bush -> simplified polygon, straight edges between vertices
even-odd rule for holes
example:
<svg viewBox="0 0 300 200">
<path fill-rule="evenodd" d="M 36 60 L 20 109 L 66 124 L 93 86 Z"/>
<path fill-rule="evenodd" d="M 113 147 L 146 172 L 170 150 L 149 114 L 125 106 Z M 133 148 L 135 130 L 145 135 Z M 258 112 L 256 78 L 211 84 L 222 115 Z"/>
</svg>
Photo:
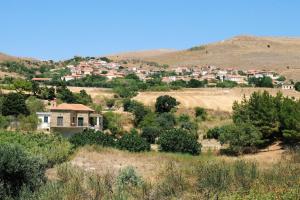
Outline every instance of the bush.
<svg viewBox="0 0 300 200">
<path fill-rule="evenodd" d="M 202 120 L 206 120 L 207 116 L 207 113 L 205 109 L 200 107 L 196 107 L 195 110 L 195 116 L 198 118 Z"/>
<path fill-rule="evenodd" d="M 166 112 L 170 112 L 172 108 L 174 108 L 180 103 L 176 101 L 176 99 L 168 95 L 163 95 L 165 96 L 161 96 L 156 99 L 155 107 L 156 111 L 156 112 L 161 113 Z"/>
<path fill-rule="evenodd" d="M 148 143 L 153 144 L 155 143 L 155 139 L 159 136 L 161 129 L 157 127 L 153 126 L 147 126 L 142 129 L 142 132 L 141 137 L 145 139 Z"/>
<path fill-rule="evenodd" d="M 168 130 L 174 128 L 174 127 L 176 123 L 176 119 L 174 115 L 175 114 L 169 113 L 162 113 L 158 115 L 156 119 L 157 123 L 162 130 Z"/>
<path fill-rule="evenodd" d="M 21 146 L 30 153 L 41 157 L 47 161 L 47 166 L 52 166 L 55 164 L 65 161 L 71 152 L 71 144 L 65 139 L 59 136 L 40 133 L 31 133 L 29 132 L 25 134 L 17 132 L 1 131 L 0 134 L 0 146 L 5 143 L 17 144 Z"/>
<path fill-rule="evenodd" d="M 163 132 L 160 136 L 158 142 L 161 151 L 170 152 L 175 152 L 188 153 L 194 155 L 199 155 L 201 151 L 201 144 L 199 144 L 196 138 L 188 133 L 186 130 L 180 129 L 174 129 Z"/>
<path fill-rule="evenodd" d="M 97 145 L 106 146 L 115 146 L 115 144 L 114 137 L 110 135 L 104 133 L 100 131 L 96 131 L 91 129 L 87 129 L 83 131 L 83 132 L 75 134 L 68 140 L 76 147 L 87 145 L 93 145 L 93 144 Z"/>
<path fill-rule="evenodd" d="M 6 116 L 10 115 L 17 116 L 20 114 L 28 115 L 29 113 L 25 103 L 25 99 L 23 95 L 18 93 L 9 93 L 4 99 L 2 105 L 2 113 L 5 117 Z"/>
<path fill-rule="evenodd" d="M 5 116 L 0 115 L 0 129 L 5 129 L 10 125 L 9 118 Z"/>
<path fill-rule="evenodd" d="M 128 166 L 120 170 L 119 175 L 117 177 L 116 181 L 119 188 L 121 189 L 125 187 L 132 187 L 141 186 L 143 183 L 142 178 L 139 176 L 137 174 L 135 170 L 132 166 Z"/>
<path fill-rule="evenodd" d="M 208 130 L 206 137 L 209 139 L 219 139 L 219 137 L 222 133 L 227 132 L 229 131 L 229 135 L 230 133 L 230 129 L 231 125 L 223 125 L 225 126 L 215 127 L 213 128 Z"/>
<path fill-rule="evenodd" d="M 45 180 L 45 175 L 44 177 L 45 169 L 45 162 L 38 158 L 30 156 L 25 150 L 18 145 L 8 144 L 1 144 L 0 147 L 0 184 L 1 192 L 4 198 L 7 197 L 18 197 L 22 189 L 28 189 L 32 191 L 36 190 L 38 187 L 42 185 Z"/>
<path fill-rule="evenodd" d="M 103 128 L 104 130 L 108 129 L 114 135 L 121 134 L 123 132 L 122 125 L 121 120 L 122 122 L 122 116 L 120 114 L 112 112 L 107 112 L 103 114 Z"/>
<path fill-rule="evenodd" d="M 219 137 L 221 144 L 229 144 L 229 151 L 235 154 L 248 153 L 255 152 L 257 149 L 264 141 L 263 141 L 261 132 L 254 126 L 250 124 L 245 123 L 243 124 L 234 125 L 230 126 L 227 126 L 227 130 L 222 132 Z"/>
<path fill-rule="evenodd" d="M 127 150 L 131 152 L 135 152 L 150 151 L 150 145 L 145 139 L 138 135 L 139 134 L 135 131 L 137 130 L 132 130 L 131 132 L 124 135 L 119 139 L 117 143 L 117 147 L 122 150 Z"/>
</svg>

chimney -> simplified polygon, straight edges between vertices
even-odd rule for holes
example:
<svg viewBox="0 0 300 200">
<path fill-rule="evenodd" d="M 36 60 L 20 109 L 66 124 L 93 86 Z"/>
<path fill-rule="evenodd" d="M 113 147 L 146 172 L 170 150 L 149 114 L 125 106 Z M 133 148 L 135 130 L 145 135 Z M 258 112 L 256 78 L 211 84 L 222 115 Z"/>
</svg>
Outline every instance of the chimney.
<svg viewBox="0 0 300 200">
<path fill-rule="evenodd" d="M 51 108 L 53 108 L 57 106 L 56 99 L 55 97 L 52 101 L 51 99 Z"/>
</svg>

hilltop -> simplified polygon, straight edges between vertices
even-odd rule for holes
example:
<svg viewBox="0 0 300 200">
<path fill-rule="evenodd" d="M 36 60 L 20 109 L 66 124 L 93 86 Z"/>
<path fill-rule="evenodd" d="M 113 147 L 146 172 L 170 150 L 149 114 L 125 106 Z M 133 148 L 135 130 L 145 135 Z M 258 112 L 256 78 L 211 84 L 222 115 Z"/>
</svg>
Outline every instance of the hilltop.
<svg viewBox="0 0 300 200">
<path fill-rule="evenodd" d="M 253 69 L 262 69 L 273 70 L 284 75 L 290 79 L 300 79 L 300 38 L 275 37 L 238 36 L 227 40 L 209 44 L 196 46 L 186 50 L 170 51 L 156 51 L 160 53 L 146 53 L 148 52 L 143 50 L 142 57 L 140 52 L 135 52 L 111 56 L 110 58 L 117 61 L 124 60 L 129 63 L 133 61 L 141 60 L 143 62 L 154 62 L 161 65 L 166 64 L 173 68 L 180 66 L 195 66 L 214 65 L 223 68 L 237 68 L 246 70 Z"/>
</svg>

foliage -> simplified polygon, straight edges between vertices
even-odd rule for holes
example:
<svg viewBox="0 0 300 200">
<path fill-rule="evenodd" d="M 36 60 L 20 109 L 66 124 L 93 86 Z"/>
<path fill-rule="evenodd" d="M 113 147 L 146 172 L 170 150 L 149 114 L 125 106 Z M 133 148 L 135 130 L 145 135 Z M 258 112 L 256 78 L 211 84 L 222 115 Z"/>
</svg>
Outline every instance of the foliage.
<svg viewBox="0 0 300 200">
<path fill-rule="evenodd" d="M 187 82 L 187 87 L 192 88 L 200 88 L 205 87 L 206 84 L 207 86 L 207 80 L 201 81 L 194 79 L 192 79 Z"/>
<path fill-rule="evenodd" d="M 90 95 L 89 96 L 85 90 L 81 90 L 79 91 L 81 92 L 77 93 L 74 94 L 76 99 L 76 103 L 85 104 L 83 105 L 88 105 L 92 103 L 92 99 Z"/>
<path fill-rule="evenodd" d="M 20 114 L 28 115 L 29 113 L 25 103 L 25 98 L 22 94 L 18 93 L 11 93 L 7 94 L 3 101 L 2 108 L 2 113 L 5 117 L 6 116 L 10 115 L 17 116 Z"/>
<path fill-rule="evenodd" d="M 262 92 L 264 93 L 255 92 L 250 96 L 249 100 L 244 99 L 239 105 L 236 101 L 233 106 L 233 121 L 238 124 L 239 123 L 250 123 L 257 127 L 262 133 L 264 140 L 275 136 L 278 131 L 279 125 L 277 111 L 278 113 L 278 107 L 277 109 L 279 99 L 281 98 L 279 93 L 275 98 L 266 91 Z"/>
<path fill-rule="evenodd" d="M 287 79 L 283 76 L 279 76 L 279 78 L 277 78 L 277 81 L 285 81 Z"/>
<path fill-rule="evenodd" d="M 295 90 L 300 92 L 300 82 L 296 82 L 294 88 L 295 86 Z"/>
<path fill-rule="evenodd" d="M 107 112 L 103 114 L 103 128 L 104 130 L 108 129 L 113 135 L 120 134 L 123 132 L 121 121 L 121 115 L 117 113 L 111 112 Z"/>
<path fill-rule="evenodd" d="M 18 92 L 21 93 L 25 91 L 31 91 L 32 89 L 32 83 L 29 81 L 22 79 L 15 79 L 13 82 L 14 89 Z"/>
<path fill-rule="evenodd" d="M 232 88 L 237 86 L 238 85 L 237 82 L 228 80 L 223 80 L 225 81 L 219 82 L 217 83 L 216 87 L 227 88 Z"/>
<path fill-rule="evenodd" d="M 0 67 L 1 71 L 13 72 L 26 76 L 28 78 L 32 78 L 32 77 L 35 73 L 36 72 L 36 68 L 30 67 L 25 65 L 24 63 L 12 61 L 6 61 L 8 62 L 4 62 L 0 63 Z"/>
<path fill-rule="evenodd" d="M 75 95 L 66 87 L 59 87 L 61 88 L 57 88 L 57 97 L 63 101 L 63 102 L 70 103 L 75 103 L 77 102 L 76 99 Z"/>
<path fill-rule="evenodd" d="M 256 86 L 254 87 L 264 87 L 273 88 L 274 86 L 271 78 L 267 76 L 265 76 L 258 78 L 252 77 L 248 79 L 248 83 L 251 85 L 252 84 Z"/>
<path fill-rule="evenodd" d="M 176 99 L 168 95 L 163 95 L 165 96 L 161 96 L 156 99 L 155 107 L 156 111 L 156 112 L 161 113 L 166 112 L 170 112 L 172 108 L 175 108 L 178 104 L 179 106 L 179 102 L 176 101 Z"/>
<path fill-rule="evenodd" d="M 162 113 L 158 115 L 156 119 L 158 126 L 163 130 L 168 130 L 174 128 L 174 127 L 176 124 L 176 119 L 174 115 L 175 114 L 169 113 Z"/>
<path fill-rule="evenodd" d="M 195 110 L 195 116 L 200 119 L 204 121 L 204 119 L 205 121 L 207 117 L 207 113 L 205 109 L 200 107 L 196 107 Z"/>
<path fill-rule="evenodd" d="M 0 116 L 0 129 L 5 129 L 10 125 L 9 118 L 5 116 L 1 115 Z"/>
<path fill-rule="evenodd" d="M 16 144 L 22 146 L 25 150 L 34 155 L 42 157 L 43 159 L 47 161 L 47 165 L 50 166 L 65 161 L 68 156 L 71 152 L 71 144 L 65 139 L 59 136 L 40 133 L 30 133 L 32 132 L 25 133 L 5 131 L 0 131 L 0 146 L 5 143 Z"/>
<path fill-rule="evenodd" d="M 19 126 L 17 127 L 21 130 L 26 131 L 35 131 L 37 128 L 39 121 L 39 120 L 36 114 L 35 113 L 27 116 L 21 115 L 18 116 L 18 117 Z"/>
<path fill-rule="evenodd" d="M 115 99 L 107 99 L 106 101 L 106 105 L 110 110 L 115 104 Z"/>
<path fill-rule="evenodd" d="M 156 138 L 160 135 L 161 129 L 155 126 L 147 126 L 142 129 L 141 137 L 145 139 L 148 143 L 153 144 L 155 143 Z"/>
<path fill-rule="evenodd" d="M 117 143 L 117 147 L 120 149 L 127 150 L 133 152 L 149 151 L 150 149 L 150 145 L 145 139 L 138 135 L 137 131 L 133 129 L 130 133 L 127 133 L 122 136 L 118 141 Z"/>
<path fill-rule="evenodd" d="M 279 93 L 274 97 L 265 91 L 264 93 L 254 92 L 251 96 L 249 100 L 244 99 L 240 104 L 235 102 L 233 106 L 233 119 L 236 124 L 241 123 L 250 123 L 257 127 L 263 135 L 263 139 L 266 141 L 275 137 L 279 138 L 283 138 L 286 142 L 294 142 L 299 141 L 299 133 L 300 105 L 300 101 L 287 97 L 283 97 L 281 93 Z"/>
<path fill-rule="evenodd" d="M 120 170 L 119 174 L 116 179 L 117 184 L 120 190 L 121 189 L 125 187 L 132 187 L 141 186 L 143 183 L 143 181 L 141 177 L 136 173 L 135 169 L 131 166 L 128 166 Z"/>
<path fill-rule="evenodd" d="M 84 146 L 85 145 L 92 145 L 94 144 L 104 146 L 115 146 L 115 141 L 113 136 L 111 135 L 109 135 L 100 131 L 96 131 L 91 129 L 87 129 L 83 131 L 83 132 L 72 135 L 73 136 L 69 139 L 70 143 L 74 145 L 74 147 Z"/>
<path fill-rule="evenodd" d="M 264 141 L 261 133 L 256 127 L 251 124 L 243 123 L 245 124 L 240 124 L 236 125 L 226 126 L 226 129 L 222 131 L 219 137 L 221 144 L 229 144 L 229 146 L 228 150 L 232 153 L 236 154 L 249 153 L 255 152 L 258 146 L 262 144 Z"/>
<path fill-rule="evenodd" d="M 181 115 L 180 115 L 177 121 L 178 121 L 178 126 L 182 129 L 186 130 L 187 131 L 197 139 L 198 139 L 198 126 L 197 122 L 193 121 L 190 117 L 189 115 L 183 114 Z"/>
<path fill-rule="evenodd" d="M 257 179 L 259 174 L 257 166 L 253 163 L 248 163 L 244 161 L 237 161 L 232 164 L 228 164 L 223 161 L 207 161 L 209 162 L 201 163 L 198 167 L 196 172 L 197 180 L 197 187 L 199 191 L 205 194 L 206 198 L 211 199 L 218 199 L 218 196 L 222 193 L 230 193 L 233 189 L 234 191 L 239 190 L 249 190 L 252 185 Z"/>
<path fill-rule="evenodd" d="M 159 138 L 158 141 L 159 146 L 160 144 L 160 149 L 161 151 L 170 152 L 175 152 L 188 153 L 193 155 L 197 155 L 200 154 L 201 148 L 201 144 L 199 144 L 196 138 L 189 134 L 186 130 L 180 129 L 171 129 L 173 130 L 168 130 L 162 133 Z"/>
<path fill-rule="evenodd" d="M 0 145 L 0 186 L 2 195 L 1 199 L 7 197 L 5 198 L 13 197 L 17 198 L 22 190 L 23 189 L 28 189 L 32 192 L 42 185 L 45 180 L 45 175 L 44 177 L 45 169 L 45 163 L 40 158 L 31 156 L 22 148 L 18 145 L 4 143 Z"/>
<path fill-rule="evenodd" d="M 26 102 L 26 106 L 31 114 L 35 114 L 36 112 L 40 112 L 45 111 L 45 107 L 44 103 L 40 100 L 33 96 L 31 96 L 27 98 Z"/>
</svg>

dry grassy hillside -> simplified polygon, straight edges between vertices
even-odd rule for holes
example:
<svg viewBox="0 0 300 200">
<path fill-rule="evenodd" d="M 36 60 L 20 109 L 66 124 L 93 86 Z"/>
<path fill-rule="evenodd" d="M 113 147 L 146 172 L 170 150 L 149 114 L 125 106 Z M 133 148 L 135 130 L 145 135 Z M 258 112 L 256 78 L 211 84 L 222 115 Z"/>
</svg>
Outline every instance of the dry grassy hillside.
<svg viewBox="0 0 300 200">
<path fill-rule="evenodd" d="M 15 61 L 19 59 L 16 57 L 11 56 L 6 54 L 4 54 L 0 52 L 0 62 L 5 61 Z"/>
<path fill-rule="evenodd" d="M 300 80 L 300 38 L 270 37 L 237 36 L 231 39 L 215 43 L 199 46 L 193 49 L 161 53 L 157 55 L 147 54 L 149 55 L 144 54 L 139 58 L 146 61 L 151 61 L 163 64 L 167 64 L 172 67 L 183 66 L 193 66 L 214 65 L 226 68 L 227 67 L 231 67 L 243 69 L 268 69 L 276 71 L 285 75 L 289 78 Z M 122 58 L 126 57 L 128 59 L 132 58 L 137 59 L 139 54 L 131 53 L 126 56 L 118 57 Z M 115 56 L 111 58 L 118 58 Z"/>
</svg>

